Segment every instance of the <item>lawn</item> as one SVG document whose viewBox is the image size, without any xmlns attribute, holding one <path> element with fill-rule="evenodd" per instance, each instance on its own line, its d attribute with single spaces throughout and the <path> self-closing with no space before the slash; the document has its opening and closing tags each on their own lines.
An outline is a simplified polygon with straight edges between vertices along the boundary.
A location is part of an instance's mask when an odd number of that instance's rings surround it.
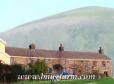
<svg viewBox="0 0 114 84">
<path fill-rule="evenodd" d="M 55 81 L 55 84 L 114 84 L 114 79 L 110 78 L 104 78 L 106 79 L 94 80 L 67 80 Z M 51 81 L 21 81 L 17 83 L 13 83 L 16 84 L 51 84 Z"/>
</svg>

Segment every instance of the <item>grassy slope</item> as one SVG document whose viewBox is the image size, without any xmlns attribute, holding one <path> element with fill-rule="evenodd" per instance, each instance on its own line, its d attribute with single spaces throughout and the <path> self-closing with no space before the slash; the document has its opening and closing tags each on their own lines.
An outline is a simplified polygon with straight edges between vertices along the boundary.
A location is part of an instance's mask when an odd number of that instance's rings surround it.
<svg viewBox="0 0 114 84">
<path fill-rule="evenodd" d="M 98 80 L 76 80 L 72 81 L 70 80 L 64 81 L 56 81 L 56 83 L 54 84 L 114 84 L 114 79 L 108 78 L 104 79 Z M 22 81 L 18 83 L 14 83 L 17 84 L 51 84 L 50 81 L 30 81 L 32 82 L 28 81 Z"/>
</svg>

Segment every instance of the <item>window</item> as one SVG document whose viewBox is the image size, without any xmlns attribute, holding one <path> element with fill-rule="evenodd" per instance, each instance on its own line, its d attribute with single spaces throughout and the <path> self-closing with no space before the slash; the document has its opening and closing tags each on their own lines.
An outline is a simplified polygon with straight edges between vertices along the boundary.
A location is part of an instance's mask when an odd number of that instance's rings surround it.
<svg viewBox="0 0 114 84">
<path fill-rule="evenodd" d="M 106 67 L 106 65 L 105 61 L 102 61 L 102 66 L 105 67 Z"/>
<path fill-rule="evenodd" d="M 107 63 L 110 63 L 108 60 Z"/>
<path fill-rule="evenodd" d="M 97 65 L 97 61 L 93 61 L 93 66 L 96 67 Z"/>
<path fill-rule="evenodd" d="M 82 61 L 81 59 L 81 63 L 84 63 L 83 59 Z"/>
</svg>

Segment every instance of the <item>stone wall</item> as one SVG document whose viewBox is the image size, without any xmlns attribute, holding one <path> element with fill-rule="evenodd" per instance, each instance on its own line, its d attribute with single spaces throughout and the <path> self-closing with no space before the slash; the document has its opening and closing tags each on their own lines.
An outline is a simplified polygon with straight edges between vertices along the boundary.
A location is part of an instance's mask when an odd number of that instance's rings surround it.
<svg viewBox="0 0 114 84">
<path fill-rule="evenodd" d="M 98 72 L 103 74 L 106 70 L 110 77 L 111 75 L 112 77 L 112 61 L 108 60 L 88 60 L 90 59 L 86 60 L 88 59 L 84 60 L 69 59 L 61 58 L 62 59 L 58 58 L 46 58 L 45 57 L 45 61 L 49 68 L 50 68 L 54 67 L 52 66 L 56 64 L 61 64 L 63 66 L 64 70 L 72 74 L 83 74 L 92 73 L 93 70 L 99 71 Z M 29 59 L 33 59 L 31 60 L 36 61 L 37 59 L 41 59 L 43 60 L 44 58 L 39 57 L 39 58 L 37 57 L 29 58 L 21 56 L 15 56 L 13 57 L 12 58 L 12 63 L 21 64 L 26 65 L 27 64 Z"/>
</svg>

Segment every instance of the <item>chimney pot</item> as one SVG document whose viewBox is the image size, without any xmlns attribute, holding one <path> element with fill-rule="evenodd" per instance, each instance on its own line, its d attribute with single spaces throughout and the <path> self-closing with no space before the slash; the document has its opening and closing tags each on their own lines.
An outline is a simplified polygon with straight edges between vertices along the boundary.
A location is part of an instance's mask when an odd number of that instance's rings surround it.
<svg viewBox="0 0 114 84">
<path fill-rule="evenodd" d="M 60 44 L 59 49 L 59 51 L 64 51 L 64 48 L 62 44 Z"/>
<path fill-rule="evenodd" d="M 35 49 L 36 48 L 35 43 L 34 45 L 33 43 L 29 45 L 29 49 Z"/>
<path fill-rule="evenodd" d="M 99 54 L 103 54 L 104 53 L 102 47 L 99 47 Z"/>
</svg>

